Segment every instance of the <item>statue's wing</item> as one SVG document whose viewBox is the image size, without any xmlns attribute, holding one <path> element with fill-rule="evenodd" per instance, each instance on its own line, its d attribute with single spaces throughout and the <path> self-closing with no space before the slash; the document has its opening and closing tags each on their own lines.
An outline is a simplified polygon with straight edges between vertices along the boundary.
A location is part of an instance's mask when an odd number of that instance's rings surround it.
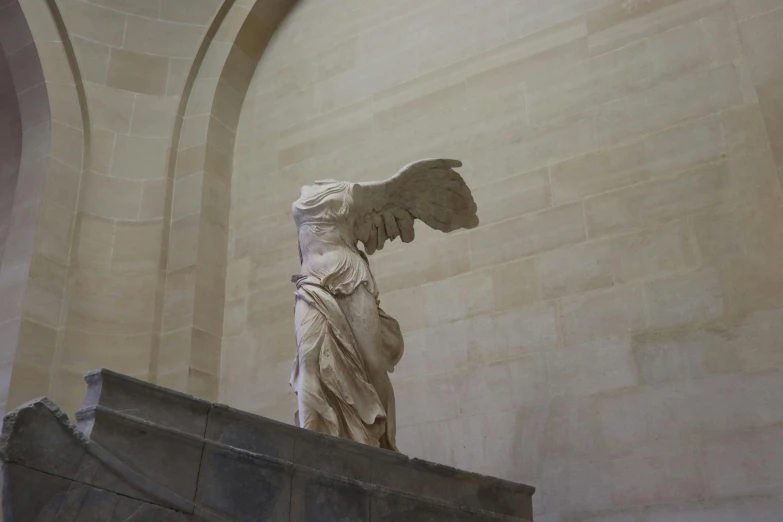
<svg viewBox="0 0 783 522">
<path fill-rule="evenodd" d="M 463 228 L 469 229 L 478 226 L 477 207 L 470 190 L 461 176 L 454 169 L 462 165 L 460 161 L 445 159 L 428 159 L 409 164 L 392 177 L 384 181 L 355 184 L 353 190 L 354 209 L 357 213 L 355 232 L 357 239 L 363 243 L 368 255 L 383 248 L 385 241 L 401 237 L 402 241 L 408 243 L 414 239 L 414 220 L 419 219 L 432 228 L 445 232 L 449 232 Z"/>
</svg>

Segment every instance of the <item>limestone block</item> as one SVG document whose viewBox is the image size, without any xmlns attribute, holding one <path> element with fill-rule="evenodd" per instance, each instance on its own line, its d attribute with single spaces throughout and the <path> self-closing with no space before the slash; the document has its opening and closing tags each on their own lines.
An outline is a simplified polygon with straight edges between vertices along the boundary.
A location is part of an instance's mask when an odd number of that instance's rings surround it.
<svg viewBox="0 0 783 522">
<path fill-rule="evenodd" d="M 26 91 L 18 94 L 16 100 L 21 119 L 22 129 L 25 131 L 33 128 L 47 121 L 51 116 L 49 103 L 47 103 L 48 95 L 47 85 L 39 83 Z"/>
<path fill-rule="evenodd" d="M 550 206 L 551 198 L 549 176 L 547 169 L 541 169 L 507 178 L 476 188 L 473 192 L 477 205 L 481 210 L 481 224 L 489 224 L 544 209 Z M 560 201 L 555 201 L 556 205 Z"/>
<path fill-rule="evenodd" d="M 110 175 L 114 177 L 129 179 L 157 179 L 166 177 L 169 141 L 164 138 L 151 138 L 117 134 L 116 138 Z"/>
<path fill-rule="evenodd" d="M 596 111 L 594 120 L 598 144 L 608 145 L 620 142 L 632 137 L 656 131 L 692 118 L 700 117 L 721 109 L 741 104 L 743 100 L 737 73 L 733 65 L 729 64 L 707 71 L 698 71 L 669 82 L 661 83 L 650 89 L 599 107 Z"/>
<path fill-rule="evenodd" d="M 372 104 L 362 101 L 309 121 L 303 124 L 291 127 L 280 134 L 279 164 L 281 168 L 295 164 L 312 157 L 349 145 L 366 137 L 373 124 Z"/>
<path fill-rule="evenodd" d="M 552 191 L 553 203 L 557 205 L 625 186 L 649 179 L 650 175 L 647 166 L 648 156 L 644 143 L 633 142 L 628 144 L 587 154 L 558 163 L 551 167 Z"/>
<path fill-rule="evenodd" d="M 741 366 L 740 356 L 731 344 L 724 342 L 722 338 L 703 330 L 691 331 L 678 331 L 647 332 L 634 336 L 634 355 L 638 364 L 642 381 L 646 384 L 657 384 L 670 381 L 690 379 L 697 379 L 712 373 L 731 373 Z"/>
<path fill-rule="evenodd" d="M 783 506 L 779 500 L 772 498 L 756 498 L 752 498 L 725 500 L 712 500 L 690 503 L 679 506 L 659 506 L 647 513 L 647 521 L 652 522 L 665 522 L 674 518 L 697 522 L 706 522 L 724 519 L 729 520 L 752 520 L 762 522 L 773 522 L 779 515 L 780 511 Z"/>
<path fill-rule="evenodd" d="M 91 332 L 106 334 L 136 334 L 149 333 L 153 320 L 153 310 L 146 304 L 155 296 L 157 281 L 157 273 L 114 274 L 83 270 L 76 275 L 69 316 L 72 327 Z"/>
<path fill-rule="evenodd" d="M 654 443 L 648 446 L 634 449 L 608 462 L 609 472 L 616 489 L 611 493 L 614 505 L 629 505 L 652 504 L 686 501 L 693 498 L 697 498 L 704 489 L 704 478 L 702 477 L 700 453 L 695 445 L 685 441 L 673 444 L 667 443 Z"/>
<path fill-rule="evenodd" d="M 83 200 L 83 210 L 96 216 L 119 219 L 136 219 L 138 216 L 140 203 L 142 195 L 143 184 L 139 181 L 114 178 L 97 173 L 86 171 L 83 176 L 82 189 L 84 195 Z"/>
<path fill-rule="evenodd" d="M 196 268 L 192 266 L 169 272 L 166 279 L 166 292 L 164 297 L 163 314 L 163 332 L 171 332 L 192 325 L 193 300 L 195 293 Z"/>
<path fill-rule="evenodd" d="M 632 0 L 629 4 L 617 0 L 587 14 L 587 23 L 591 53 L 601 54 L 629 43 L 661 32 L 670 27 L 675 27 L 699 19 L 724 8 L 727 2 L 721 0 L 686 0 L 672 3 L 668 0 Z"/>
<path fill-rule="evenodd" d="M 168 77 L 169 62 L 168 58 L 113 48 L 110 55 L 106 84 L 111 87 L 148 95 L 164 95 L 166 91 L 166 84 Z"/>
<path fill-rule="evenodd" d="M 564 346 L 578 346 L 582 343 L 614 335 L 624 335 L 644 329 L 646 324 L 642 288 L 638 285 L 624 285 L 609 289 L 591 292 L 566 298 L 561 301 L 560 310 L 563 335 Z"/>
<path fill-rule="evenodd" d="M 434 8 L 430 12 L 444 24 L 432 24 L 417 48 L 420 71 L 437 70 L 498 46 L 506 41 L 505 28 L 509 22 L 507 14 L 503 9 L 484 10 L 475 5 L 467 4 L 452 7 L 445 14 Z"/>
<path fill-rule="evenodd" d="M 214 519 L 240 522 L 275 521 L 288 519 L 292 493 L 290 464 L 246 452 L 210 445 L 206 445 L 204 451 L 201 466 L 197 473 L 199 481 L 196 503 L 205 511 L 217 514 L 219 516 L 202 516 L 202 520 L 208 521 Z"/>
<path fill-rule="evenodd" d="M 673 178 L 667 178 L 639 184 L 591 198 L 585 201 L 585 208 L 588 230 L 591 237 L 598 237 L 642 227 L 651 223 L 667 221 L 692 213 L 731 203 L 735 198 L 735 185 L 727 164 L 723 162 L 697 168 Z"/>
<path fill-rule="evenodd" d="M 179 106 L 179 96 L 166 96 L 137 94 L 131 125 L 131 134 L 150 137 L 167 137 L 171 135 L 174 129 L 174 122 Z"/>
<path fill-rule="evenodd" d="M 650 51 L 653 59 L 655 80 L 672 79 L 700 69 L 707 69 L 733 61 L 740 56 L 741 45 L 736 21 L 733 13 L 729 7 L 696 21 L 669 30 L 655 36 L 650 41 Z"/>
<path fill-rule="evenodd" d="M 476 229 L 470 232 L 472 256 L 471 261 L 474 268 L 478 268 L 510 261 L 583 241 L 585 237 L 584 214 L 581 203 L 560 206 Z"/>
<path fill-rule="evenodd" d="M 134 93 L 124 91 L 93 83 L 85 83 L 85 88 L 90 115 L 90 119 L 96 128 L 102 129 L 119 133 L 127 134 L 130 129 L 135 97 Z"/>
<path fill-rule="evenodd" d="M 186 507 L 187 501 L 170 491 L 151 482 L 134 467 L 118 460 L 101 447 L 93 444 L 70 424 L 62 411 L 46 399 L 39 399 L 20 408 L 6 416 L 3 428 L 3 459 L 6 465 L 17 465 L 74 482 L 91 485 L 101 489 L 116 492 L 123 496 L 175 508 Z"/>
<path fill-rule="evenodd" d="M 468 92 L 473 93 L 483 92 L 488 93 L 514 85 L 547 71 L 549 67 L 558 68 L 574 64 L 589 57 L 584 20 L 576 19 L 546 29 L 509 43 L 493 50 L 481 56 L 481 60 L 475 59 L 471 64 L 466 81 Z"/>
<path fill-rule="evenodd" d="M 541 293 L 542 299 L 551 299 L 573 294 L 582 294 L 589 291 L 612 286 L 614 282 L 614 262 L 613 249 L 611 243 L 598 241 L 566 248 L 543 254 L 538 259 Z"/>
<path fill-rule="evenodd" d="M 109 58 L 111 47 L 73 34 L 71 39 L 79 64 L 82 77 L 85 82 L 100 84 L 104 83 L 107 75 Z"/>
<path fill-rule="evenodd" d="M 151 271 L 157 270 L 160 260 L 161 238 L 163 234 L 163 223 L 159 221 L 145 221 L 143 222 L 120 222 L 116 224 L 111 263 L 111 270 L 117 273 Z"/>
<path fill-rule="evenodd" d="M 45 325 L 56 327 L 60 325 L 60 318 L 62 302 L 62 292 L 66 278 L 66 268 L 58 262 L 37 253 L 33 258 L 30 266 L 24 306 L 24 312 L 30 318 Z"/>
<path fill-rule="evenodd" d="M 631 349 L 629 337 L 620 336 L 587 342 L 581 342 L 574 346 L 553 350 L 546 353 L 549 391 L 552 395 L 585 396 L 635 386 L 639 383 L 638 373 Z"/>
<path fill-rule="evenodd" d="M 164 0 L 162 4 L 162 8 L 160 12 L 160 17 L 165 20 L 184 23 L 203 25 L 208 25 L 216 13 L 220 4 L 215 0 L 199 0 L 195 2 L 191 2 L 186 5 L 175 1 Z"/>
<path fill-rule="evenodd" d="M 772 50 L 781 45 L 781 37 L 776 28 L 780 23 L 783 15 L 780 10 L 776 9 L 763 16 L 759 16 L 743 21 L 740 25 L 745 54 L 748 60 L 755 86 L 776 82 L 782 78 L 781 69 L 781 58 Z"/>
<path fill-rule="evenodd" d="M 143 185 L 139 213 L 139 218 L 142 220 L 160 219 L 164 217 L 167 193 L 167 179 L 157 179 L 155 180 L 144 180 Z"/>
<path fill-rule="evenodd" d="M 70 33 L 80 36 L 95 42 L 116 47 L 122 46 L 127 16 L 123 13 L 90 3 L 71 0 L 66 0 L 61 8 Z"/>
<path fill-rule="evenodd" d="M 380 289 L 385 292 L 424 284 L 462 274 L 470 270 L 470 251 L 468 233 L 450 235 L 422 245 L 414 245 L 389 254 L 374 256 L 372 261 L 374 274 Z"/>
<path fill-rule="evenodd" d="M 704 163 L 719 161 L 727 151 L 726 142 L 721 124 L 722 119 L 714 115 L 684 123 L 643 137 L 644 145 L 647 151 L 648 169 L 653 177 L 665 177 L 697 166 Z"/>
<path fill-rule="evenodd" d="M 43 197 L 60 205 L 69 210 L 73 211 L 77 205 L 78 182 L 80 175 L 79 171 L 54 158 L 50 158 L 43 188 Z"/>
<path fill-rule="evenodd" d="M 686 323 L 696 323 L 708 321 L 723 315 L 723 294 L 718 272 L 713 268 L 708 268 L 700 271 L 665 277 L 648 281 L 645 285 L 645 296 L 649 326 L 654 327 L 670 327 Z"/>
<path fill-rule="evenodd" d="M 137 15 L 150 18 L 156 18 L 161 10 L 162 0 L 91 0 L 91 3 L 129 14 Z"/>
<path fill-rule="evenodd" d="M 183 499 L 191 501 L 195 498 L 197 486 L 199 482 L 200 465 L 204 444 L 202 439 L 131 417 L 100 406 L 96 406 L 88 409 L 83 408 L 77 412 L 77 419 L 85 433 L 89 434 L 90 440 L 98 444 L 120 461 L 142 472 L 146 479 Z M 98 473 L 103 486 L 113 491 L 121 491 L 127 488 L 124 477 L 107 472 Z"/>
<path fill-rule="evenodd" d="M 490 272 L 482 271 L 433 283 L 422 288 L 420 293 L 425 320 L 427 325 L 434 326 L 491 311 L 493 306 L 492 285 Z"/>
<path fill-rule="evenodd" d="M 535 258 L 530 258 L 491 267 L 494 302 L 494 309 L 498 311 L 529 305 L 539 301 L 539 277 Z"/>
<path fill-rule="evenodd" d="M 402 519 L 413 522 L 447 522 L 456 521 L 460 522 L 475 521 L 510 521 L 519 519 L 495 515 L 490 513 L 467 509 L 455 510 L 445 505 L 412 496 L 405 496 L 383 491 L 377 491 L 373 494 L 369 520 L 386 522 L 390 522 Z"/>
<path fill-rule="evenodd" d="M 297 467 L 293 473 L 291 489 L 290 510 L 289 521 L 294 522 L 314 522 L 320 520 L 337 520 L 370 521 L 370 490 L 362 484 L 321 474 L 317 474 L 303 467 Z"/>
<path fill-rule="evenodd" d="M 516 308 L 497 314 L 480 316 L 466 322 L 466 330 L 463 334 L 467 340 L 468 359 L 472 362 L 489 362 L 506 360 L 528 354 L 546 350 L 557 346 L 559 337 L 556 321 L 556 312 L 554 303 L 545 303 L 538 305 L 534 305 Z M 435 347 L 436 339 L 433 339 L 431 350 Z"/>
<path fill-rule="evenodd" d="M 734 0 L 733 3 L 738 19 L 742 20 L 760 15 L 779 7 L 779 4 L 774 0 Z"/>
<path fill-rule="evenodd" d="M 4 518 L 10 522 L 22 522 L 32 520 L 40 522 L 53 522 L 58 521 L 79 522 L 187 522 L 189 516 L 152 504 L 143 502 L 109 491 L 88 486 L 82 483 L 51 475 L 13 464 L 4 464 L 3 469 L 4 495 Z"/>
<path fill-rule="evenodd" d="M 395 368 L 394 375 L 395 379 L 402 379 L 443 372 L 466 364 L 468 357 L 466 327 L 466 321 L 446 324 L 412 332 L 405 337 L 405 355 Z"/>
<path fill-rule="evenodd" d="M 542 377 L 545 373 L 546 361 L 544 354 L 537 353 L 467 370 L 456 375 L 456 389 L 457 416 L 468 416 L 532 406 L 538 401 L 546 400 L 549 395 L 546 380 Z"/>
<path fill-rule="evenodd" d="M 257 417 L 248 416 L 237 410 L 221 405 L 214 405 L 209 411 L 209 419 L 206 431 L 205 438 L 233 447 L 291 462 L 294 462 L 294 452 L 295 440 L 292 436 L 292 427 Z"/>
<path fill-rule="evenodd" d="M 581 113 L 591 107 L 629 96 L 651 86 L 651 61 L 649 47 L 647 41 L 640 41 L 572 66 L 532 77 L 525 85 L 531 122 L 538 123 L 562 119 Z"/>
<path fill-rule="evenodd" d="M 190 396 L 169 390 L 104 369 L 88 373 L 85 377 L 89 387 L 83 404 L 84 408 L 99 406 L 124 413 L 131 416 L 192 435 L 203 436 L 207 425 L 207 414 L 210 409 L 210 404 Z M 89 426 L 80 424 L 80 429 L 89 434 Z"/>
<path fill-rule="evenodd" d="M 522 124 L 514 126 L 501 139 L 486 145 L 478 145 L 471 148 L 473 159 L 473 168 L 476 176 L 468 176 L 468 181 L 475 186 L 519 173 L 521 164 L 524 170 L 538 169 L 574 156 L 587 153 L 595 149 L 596 140 L 591 121 L 585 117 L 574 121 L 568 121 L 551 124 L 530 125 Z"/>
<path fill-rule="evenodd" d="M 52 120 L 51 125 L 51 155 L 68 165 L 77 169 L 82 169 L 84 159 L 82 150 L 84 138 L 82 130 L 56 120 Z M 43 100 L 38 100 L 34 103 L 43 103 Z M 43 124 L 39 126 L 47 126 Z M 24 113 L 22 115 L 24 119 Z"/>
<path fill-rule="evenodd" d="M 613 240 L 613 264 L 615 283 L 621 283 L 631 281 L 654 275 L 666 273 L 688 268 L 695 268 L 697 262 L 696 257 L 696 241 L 686 220 L 676 220 L 658 226 L 654 226 L 642 232 L 621 237 Z"/>
<path fill-rule="evenodd" d="M 172 223 L 169 241 L 169 249 L 170 255 L 168 261 L 168 269 L 174 271 L 183 269 L 196 264 L 198 249 L 200 227 L 199 229 L 200 216 L 195 214 L 180 219 Z"/>
<path fill-rule="evenodd" d="M 135 52 L 177 58 L 191 58 L 195 55 L 204 32 L 202 27 L 153 19 L 130 16 L 127 21 L 124 40 L 122 44 L 124 49 Z"/>
<path fill-rule="evenodd" d="M 704 455 L 705 477 L 707 484 L 707 491 L 718 496 L 730 494 L 760 495 L 775 494 L 779 491 L 779 471 L 783 457 L 781 446 L 783 433 L 780 427 L 774 426 L 765 429 L 742 433 L 733 433 L 703 442 L 701 451 Z"/>
<path fill-rule="evenodd" d="M 529 499 L 533 489 L 527 486 L 523 487 L 498 479 L 494 479 L 472 484 L 470 479 L 480 477 L 471 473 L 429 463 L 415 459 L 407 462 L 390 458 L 388 461 L 375 460 L 373 468 L 373 483 L 405 493 L 439 500 L 475 509 L 491 510 L 493 513 L 526 519 L 532 519 L 532 504 Z"/>
</svg>

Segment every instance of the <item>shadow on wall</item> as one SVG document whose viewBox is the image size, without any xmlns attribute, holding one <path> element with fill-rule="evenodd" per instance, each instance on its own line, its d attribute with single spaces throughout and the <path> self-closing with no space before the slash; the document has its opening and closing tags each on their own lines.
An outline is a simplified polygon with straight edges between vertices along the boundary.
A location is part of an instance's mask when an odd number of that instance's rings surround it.
<svg viewBox="0 0 783 522">
<path fill-rule="evenodd" d="M 22 148 L 22 138 L 21 119 L 16 89 L 4 48 L 0 42 L 0 263 L 2 259 L 4 250 L 10 227 L 12 210 L 18 177 Z"/>
</svg>

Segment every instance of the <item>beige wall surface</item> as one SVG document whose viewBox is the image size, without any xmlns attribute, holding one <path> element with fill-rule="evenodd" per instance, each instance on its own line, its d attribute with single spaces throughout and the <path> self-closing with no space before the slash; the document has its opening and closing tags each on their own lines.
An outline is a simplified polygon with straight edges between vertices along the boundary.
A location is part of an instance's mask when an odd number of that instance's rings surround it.
<svg viewBox="0 0 783 522">
<path fill-rule="evenodd" d="M 81 405 L 85 388 L 82 376 L 88 370 L 104 367 L 210 399 L 218 399 L 228 250 L 231 164 L 240 109 L 258 59 L 294 0 L 0 0 L 0 45 L 8 65 L 0 70 L 3 118 L 14 119 L 5 109 L 6 100 L 19 106 L 21 143 L 6 140 L 5 119 L 2 123 L 2 264 L 0 268 L 0 410 L 5 411 L 33 398 L 47 394 L 71 414 Z M 18 187 L 8 187 L 15 148 L 21 146 Z"/>
<path fill-rule="evenodd" d="M 294 348 L 292 275 L 300 269 L 290 206 L 303 183 L 328 177 L 358 181 L 384 178 L 409 161 L 429 156 L 458 157 L 479 204 L 480 228 L 443 235 L 420 227 L 414 244 L 394 244 L 372 257 L 384 308 L 402 323 L 408 351 L 393 376 L 398 396 L 401 448 L 412 455 L 536 485 L 537 521 L 660 522 L 667 520 L 777 520 L 783 507 L 783 200 L 783 4 L 778 0 L 299 0 L 246 0 L 0 0 L 0 42 L 11 83 L 0 60 L 0 115 L 15 120 L 5 105 L 18 106 L 21 142 L 0 135 L 0 238 L 0 405 L 5 409 L 47 394 L 72 414 L 82 402 L 84 372 L 102 366 L 291 423 L 296 404 L 288 380 Z M 12 192 L 5 177 L 17 154 L 20 174 Z"/>
<path fill-rule="evenodd" d="M 288 16 L 260 61 L 241 112 L 234 159 L 222 357 L 221 400 L 290 423 L 296 406 L 288 381 L 294 350 L 291 275 L 298 271 L 296 236 L 289 210 L 301 184 L 317 179 L 385 179 L 410 160 L 435 156 L 458 157 L 479 205 L 480 227 L 444 236 L 421 228 L 414 244 L 393 246 L 372 257 L 384 308 L 402 323 L 407 352 L 394 374 L 402 450 L 418 457 L 534 484 L 539 521 L 778 520 L 783 484 L 783 124 L 783 4 L 773 0 L 350 1 L 305 0 Z"/>
</svg>

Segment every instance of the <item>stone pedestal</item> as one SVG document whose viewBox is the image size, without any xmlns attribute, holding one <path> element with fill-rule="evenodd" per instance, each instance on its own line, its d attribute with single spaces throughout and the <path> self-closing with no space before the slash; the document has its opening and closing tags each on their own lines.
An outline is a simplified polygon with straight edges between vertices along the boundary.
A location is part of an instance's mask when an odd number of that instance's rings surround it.
<svg viewBox="0 0 783 522">
<path fill-rule="evenodd" d="M 5 522 L 278 522 L 379 522 L 532 521 L 532 487 L 474 474 L 304 430 L 162 388 L 102 369 L 87 375 L 88 392 L 75 427 L 52 402 L 40 398 L 6 415 L 2 435 L 3 479 L 3 515 Z"/>
</svg>

